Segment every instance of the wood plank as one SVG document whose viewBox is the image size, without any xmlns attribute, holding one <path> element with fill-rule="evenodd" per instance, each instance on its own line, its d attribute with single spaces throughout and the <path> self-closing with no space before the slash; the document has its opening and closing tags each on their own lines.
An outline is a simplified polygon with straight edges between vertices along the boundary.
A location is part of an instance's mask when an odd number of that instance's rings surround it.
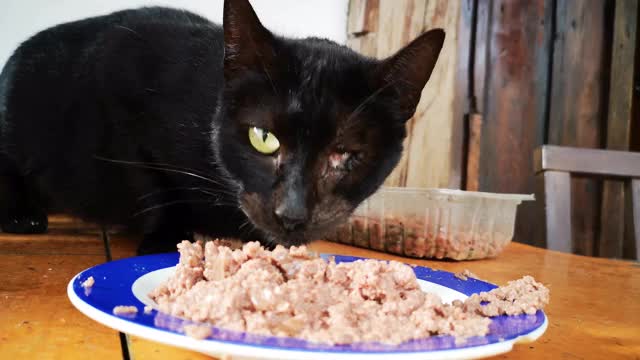
<svg viewBox="0 0 640 360">
<path fill-rule="evenodd" d="M 640 152 L 640 123 L 637 119 L 640 119 L 640 24 L 639 22 L 636 31 L 636 47 L 634 71 L 634 83 L 632 105 L 632 119 L 636 120 L 631 122 L 631 135 L 630 150 L 636 152 Z M 640 254 L 638 249 L 640 249 L 640 234 L 638 234 L 640 227 L 640 217 L 639 219 L 640 210 L 636 212 L 633 206 L 633 198 L 627 199 L 632 196 L 628 196 L 626 200 L 627 205 L 626 210 L 627 219 L 630 212 L 633 219 L 631 226 L 629 226 L 629 221 L 625 221 L 627 232 L 625 239 L 625 258 L 632 258 L 635 256 L 635 260 L 640 260 Z M 630 195 L 632 190 L 627 190 Z M 640 18 L 640 9 L 638 15 Z"/>
<path fill-rule="evenodd" d="M 606 82 L 607 74 L 604 70 L 605 37 L 607 0 L 580 1 L 579 0 L 557 1 L 556 20 L 556 40 L 554 46 L 554 53 L 548 135 L 550 144 L 594 148 L 600 147 L 601 142 L 605 100 L 602 95 Z M 585 255 L 593 255 L 597 240 L 600 209 L 599 209 L 601 189 L 599 182 L 590 179 L 572 178 L 573 210 L 573 235 L 577 253 Z"/>
<path fill-rule="evenodd" d="M 422 98 L 414 117 L 407 125 L 410 135 L 406 142 L 406 150 L 399 166 L 395 172 L 397 184 L 404 186 L 427 187 L 448 187 L 451 181 L 458 183 L 459 188 L 459 169 L 452 172 L 452 166 L 456 166 L 452 160 L 452 146 L 460 146 L 460 141 L 455 140 L 453 134 L 453 125 L 461 123 L 454 120 L 456 116 L 462 116 L 462 112 L 455 113 L 454 106 L 456 89 L 455 80 L 458 57 L 457 53 L 458 43 L 458 23 L 460 7 L 460 2 L 454 2 L 440 0 L 427 2 L 424 17 L 424 29 L 440 27 L 445 29 L 446 37 L 439 59 L 428 83 L 422 93 Z M 391 179 L 395 178 L 392 173 Z"/>
<path fill-rule="evenodd" d="M 379 6 L 379 0 L 351 0 L 349 4 L 348 23 L 348 35 L 352 36 L 356 36 L 377 31 L 378 24 Z"/>
<path fill-rule="evenodd" d="M 378 29 L 379 19 L 379 0 L 351 0 L 349 4 L 347 44 L 349 47 L 365 55 L 375 57 L 377 54 L 377 42 L 376 33 Z"/>
<path fill-rule="evenodd" d="M 537 172 L 544 170 L 553 170 L 594 175 L 604 175 L 624 177 L 640 177 L 640 153 L 633 152 L 582 148 L 548 145 L 536 149 L 535 155 L 535 161 L 534 165 Z"/>
<path fill-rule="evenodd" d="M 0 254 L 16 254 L 20 255 L 39 254 L 62 255 L 100 255 L 104 256 L 105 252 L 103 243 L 99 235 L 99 231 L 95 225 L 89 224 L 67 216 L 55 215 L 49 216 L 49 225 L 47 233 L 34 235 L 0 233 Z"/>
<path fill-rule="evenodd" d="M 633 78 L 629 73 L 629 69 L 634 69 L 638 8 L 638 0 L 617 0 L 615 4 L 614 24 L 608 112 L 607 121 L 607 149 L 618 150 L 629 150 L 631 138 L 633 87 Z M 601 219 L 599 249 L 599 256 L 622 258 L 625 239 L 625 223 L 632 220 L 630 216 L 624 216 L 630 211 L 625 211 L 625 184 L 618 180 L 605 180 L 603 184 L 603 195 L 601 209 Z"/>
<path fill-rule="evenodd" d="M 612 52 L 611 74 L 609 92 L 609 101 L 607 121 L 607 148 L 613 150 L 629 150 L 630 143 L 632 119 L 631 115 L 634 85 L 630 72 L 634 67 L 635 61 L 637 28 L 638 24 L 638 12 L 639 6 L 637 0 L 616 0 L 615 5 L 614 30 Z"/>
<path fill-rule="evenodd" d="M 49 215 L 49 222 L 48 231 L 44 234 L 37 234 L 33 235 L 23 234 L 10 234 L 0 232 L 0 254 L 20 254 L 24 255 L 33 254 L 78 255 L 105 255 L 105 251 L 104 244 L 101 237 L 101 230 L 97 225 L 85 222 L 69 216 L 57 214 Z M 124 229 L 115 227 L 109 231 L 116 234 L 121 234 Z"/>
<path fill-rule="evenodd" d="M 0 233 L 0 254 L 20 254 L 24 255 L 33 254 L 82 255 L 100 255 L 104 256 L 105 251 L 103 243 L 98 235 L 94 233 L 85 233 L 63 229 L 52 228 L 47 234 L 31 235 L 24 235 Z"/>
<path fill-rule="evenodd" d="M 604 46 L 605 12 L 606 0 L 586 1 L 561 1 L 557 3 L 556 40 L 554 45 L 553 78 L 549 124 L 549 143 L 557 145 L 588 147 L 598 147 L 601 136 L 600 127 L 603 117 L 603 107 L 605 101 L 600 94 L 605 77 L 603 56 Z"/>
<path fill-rule="evenodd" d="M 68 300 L 66 292 L 67 283 L 75 274 L 87 268 L 104 262 L 104 255 L 57 255 L 45 254 L 15 255 L 0 254 L 0 271 L 3 275 L 0 285 L 0 297 L 2 305 L 0 309 L 0 347 L 3 359 L 86 359 L 88 355 L 97 359 L 113 359 L 122 358 L 118 332 L 99 325 L 75 309 Z M 0 245 L 7 240 L 0 239 Z"/>
<path fill-rule="evenodd" d="M 450 173 L 447 188 L 462 189 L 466 184 L 466 179 L 462 178 L 466 176 L 468 154 L 464 152 L 468 149 L 467 115 L 474 110 L 471 106 L 471 102 L 473 94 L 470 84 L 469 77 L 472 73 L 474 47 L 472 43 L 473 34 L 475 34 L 474 22 L 475 0 L 461 0 L 457 24 L 457 36 L 456 61 L 454 79 L 454 92 L 451 124 L 450 157 Z"/>
<path fill-rule="evenodd" d="M 424 22 L 425 18 L 426 2 L 414 0 L 400 0 L 398 1 L 381 1 L 379 23 L 377 35 L 377 57 L 381 59 L 390 56 L 407 44 L 425 30 Z M 391 186 L 406 186 L 409 167 L 408 161 L 411 150 L 411 143 L 413 139 L 413 129 L 420 110 L 417 109 L 415 117 L 407 122 L 408 135 L 404 142 L 404 152 L 398 165 L 386 180 L 385 184 Z M 448 32 L 437 64 L 426 87 L 430 89 L 434 84 L 433 78 L 438 76 L 440 63 L 449 38 Z M 424 91 L 418 108 L 424 104 Z M 427 149 L 421 148 L 418 154 L 425 154 Z"/>
<path fill-rule="evenodd" d="M 465 40 L 459 37 L 459 21 L 460 3 L 441 0 L 426 2 L 422 0 L 378 1 L 352 0 L 350 4 L 348 46 L 366 55 L 383 58 L 391 55 L 419 35 L 430 28 L 441 27 L 445 29 L 446 35 L 445 43 L 438 62 L 424 91 L 415 116 L 407 124 L 408 136 L 404 144 L 405 150 L 398 166 L 386 181 L 386 185 L 397 186 L 446 187 L 459 187 L 461 167 L 461 138 L 455 131 L 461 131 L 463 111 L 456 91 L 461 85 L 460 81 L 456 82 L 456 78 L 463 66 L 458 64 L 457 49 Z M 464 33 L 468 37 L 469 30 Z"/>
<path fill-rule="evenodd" d="M 602 194 L 600 226 L 598 246 L 598 255 L 602 257 L 615 258 L 623 258 L 623 249 L 625 234 L 625 182 L 621 180 L 614 180 L 604 179 L 602 185 Z"/>
<path fill-rule="evenodd" d="M 547 248 L 553 250 L 572 253 L 571 214 L 571 178 L 569 173 L 556 171 L 544 171 L 545 210 L 546 226 L 547 232 L 546 236 Z"/>
<path fill-rule="evenodd" d="M 640 119 L 640 34 L 640 22 L 636 33 L 636 50 L 634 72 L 634 88 L 632 106 L 632 119 Z M 640 152 L 640 121 L 635 120 L 631 124 L 631 144 L 630 149 L 633 151 Z"/>
<path fill-rule="evenodd" d="M 640 179 L 633 179 L 631 182 L 631 192 L 633 215 L 632 217 L 633 221 L 635 241 L 635 259 L 640 261 Z"/>
<path fill-rule="evenodd" d="M 485 85 L 481 147 L 479 186 L 482 191 L 516 193 L 532 193 L 535 187 L 532 153 L 535 148 L 543 144 L 545 136 L 544 126 L 547 105 L 548 75 L 550 56 L 552 2 L 543 0 L 527 1 L 491 1 L 489 10 L 489 30 L 486 55 Z M 519 207 L 514 238 L 518 241 L 532 244 L 537 241 L 533 236 L 531 228 L 543 225 L 536 223 L 535 212 L 539 202 L 524 203 Z"/>
<path fill-rule="evenodd" d="M 486 87 L 487 83 L 487 77 L 490 72 L 487 62 L 490 55 L 492 8 L 491 0 L 476 0 L 477 4 L 477 13 L 475 41 L 475 52 L 473 62 L 473 94 L 475 98 L 475 108 L 478 113 L 484 114 L 486 102 L 485 96 L 487 91 Z"/>
<path fill-rule="evenodd" d="M 468 98 L 467 114 L 465 118 L 465 139 L 462 147 L 465 154 L 463 166 L 466 166 L 463 181 L 465 190 L 479 191 L 479 181 L 481 145 L 482 117 L 484 106 L 486 72 L 487 72 L 486 58 L 488 57 L 491 7 L 490 0 L 473 0 L 472 5 L 472 34 L 468 47 L 474 50 L 470 54 L 468 65 L 470 72 L 467 78 L 468 86 L 466 91 Z"/>
<path fill-rule="evenodd" d="M 422 92 L 422 97 L 414 117 L 408 124 L 410 131 L 410 137 L 405 151 L 406 159 L 406 178 L 403 185 L 417 187 L 444 187 L 451 186 L 453 181 L 459 188 L 459 168 L 453 168 L 460 165 L 452 161 L 452 156 L 459 156 L 460 152 L 451 150 L 454 146 L 461 146 L 461 140 L 453 135 L 455 123 L 458 127 L 454 131 L 462 131 L 461 122 L 464 112 L 455 110 L 456 88 L 456 70 L 458 66 L 459 56 L 457 52 L 459 31 L 458 25 L 461 1 L 436 0 L 427 2 L 424 24 L 425 29 L 444 28 L 446 33 L 446 38 L 436 66 L 427 85 Z"/>
<path fill-rule="evenodd" d="M 480 157 L 482 122 L 482 116 L 478 114 L 471 114 L 469 117 L 469 141 L 467 161 L 466 182 L 466 190 L 471 191 L 479 191 L 479 179 Z"/>
<path fill-rule="evenodd" d="M 213 360 L 217 359 L 203 354 L 175 347 L 162 344 L 152 341 L 133 336 L 128 336 L 128 343 L 130 355 L 133 360 L 140 359 L 160 359 L 183 360 Z"/>
</svg>

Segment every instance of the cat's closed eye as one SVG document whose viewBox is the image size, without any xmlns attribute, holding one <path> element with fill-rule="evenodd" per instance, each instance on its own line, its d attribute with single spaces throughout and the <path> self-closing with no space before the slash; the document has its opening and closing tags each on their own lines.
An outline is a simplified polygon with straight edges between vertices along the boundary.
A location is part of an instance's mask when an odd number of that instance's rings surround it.
<svg viewBox="0 0 640 360">
<path fill-rule="evenodd" d="M 343 174 L 354 170 L 361 163 L 362 157 L 362 153 L 354 151 L 350 151 L 339 148 L 334 151 L 335 152 L 330 153 L 327 159 L 328 163 L 327 170 Z"/>
<path fill-rule="evenodd" d="M 337 169 L 341 170 L 345 169 L 347 164 L 348 164 L 351 157 L 351 153 L 344 151 L 338 151 L 331 153 L 329 156 L 329 164 L 331 168 L 335 170 Z"/>
<path fill-rule="evenodd" d="M 266 155 L 270 155 L 275 153 L 280 147 L 280 143 L 276 136 L 272 133 L 268 131 L 261 128 L 255 127 L 250 127 L 249 130 L 248 135 L 251 145 L 259 152 Z"/>
</svg>

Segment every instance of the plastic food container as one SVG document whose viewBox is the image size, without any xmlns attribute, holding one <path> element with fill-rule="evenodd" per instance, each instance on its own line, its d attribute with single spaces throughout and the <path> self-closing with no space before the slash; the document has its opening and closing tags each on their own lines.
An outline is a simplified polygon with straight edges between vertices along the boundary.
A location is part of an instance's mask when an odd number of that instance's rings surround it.
<svg viewBox="0 0 640 360">
<path fill-rule="evenodd" d="M 383 187 L 359 206 L 346 224 L 338 228 L 328 240 L 410 257 L 463 260 L 487 258 L 497 256 L 512 239 L 514 230 L 517 206 L 523 201 L 534 200 L 534 195 L 484 193 L 445 189 L 427 189 Z"/>
</svg>

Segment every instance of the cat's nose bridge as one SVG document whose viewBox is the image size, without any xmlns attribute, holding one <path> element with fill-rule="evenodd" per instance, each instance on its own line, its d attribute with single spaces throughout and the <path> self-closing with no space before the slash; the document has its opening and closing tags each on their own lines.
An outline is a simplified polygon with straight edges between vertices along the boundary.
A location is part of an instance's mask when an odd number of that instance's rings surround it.
<svg viewBox="0 0 640 360">
<path fill-rule="evenodd" d="M 285 228 L 290 231 L 298 229 L 305 224 L 309 217 L 309 212 L 307 206 L 307 193 L 306 189 L 303 168 L 294 167 L 288 170 L 283 180 L 280 199 L 275 203 L 274 214 L 280 221 Z"/>
</svg>

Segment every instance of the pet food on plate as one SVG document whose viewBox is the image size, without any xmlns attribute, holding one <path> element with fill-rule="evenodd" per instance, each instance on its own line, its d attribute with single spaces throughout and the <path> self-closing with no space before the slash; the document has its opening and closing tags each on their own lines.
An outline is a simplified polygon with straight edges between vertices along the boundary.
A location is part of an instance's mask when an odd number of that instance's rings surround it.
<svg viewBox="0 0 640 360">
<path fill-rule="evenodd" d="M 133 315 L 137 314 L 138 310 L 136 306 L 130 306 L 120 305 L 114 307 L 113 312 L 114 315 Z"/>
<path fill-rule="evenodd" d="M 212 334 L 212 330 L 210 326 L 202 325 L 185 325 L 183 328 L 184 333 L 188 336 L 200 340 L 208 338 Z"/>
<path fill-rule="evenodd" d="M 524 278 L 511 283 L 506 287 L 450 304 L 444 303 L 437 295 L 423 292 L 411 267 L 396 261 L 361 260 L 345 263 L 336 263 L 331 259 L 327 262 L 303 246 L 286 249 L 280 245 L 270 252 L 255 242 L 247 243 L 240 249 L 233 250 L 216 241 L 190 243 L 186 240 L 179 245 L 180 259 L 172 276 L 148 295 L 157 303 L 160 312 L 227 329 L 265 335 L 295 337 L 326 344 L 347 344 L 357 342 L 375 342 L 398 344 L 409 340 L 444 334 L 458 337 L 481 336 L 488 333 L 491 320 L 482 310 L 487 306 L 494 306 L 486 313 L 529 313 L 534 309 L 541 309 L 549 300 L 549 290 L 531 278 Z M 518 303 L 508 304 L 516 295 Z"/>
<path fill-rule="evenodd" d="M 512 239 L 517 206 L 522 201 L 534 199 L 532 195 L 498 194 L 443 189 L 383 188 L 361 204 L 347 223 L 328 236 L 328 240 L 409 257 L 463 260 L 496 257 Z"/>
<path fill-rule="evenodd" d="M 88 277 L 85 281 L 81 283 L 81 286 L 86 289 L 90 289 L 95 283 L 93 276 Z"/>
<path fill-rule="evenodd" d="M 470 270 L 466 269 L 465 269 L 461 272 L 455 273 L 454 276 L 460 279 L 465 281 L 471 278 L 483 281 L 482 279 L 473 273 Z"/>
</svg>

